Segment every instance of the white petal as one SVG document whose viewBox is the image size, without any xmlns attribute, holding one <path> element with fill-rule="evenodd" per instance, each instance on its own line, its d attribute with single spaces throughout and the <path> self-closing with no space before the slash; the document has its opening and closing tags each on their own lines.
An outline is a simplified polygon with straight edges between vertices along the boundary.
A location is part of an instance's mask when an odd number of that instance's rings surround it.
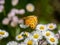
<svg viewBox="0 0 60 45">
<path fill-rule="evenodd" d="M 20 27 L 23 28 L 27 28 L 29 26 L 23 25 L 25 24 L 20 24 Z"/>
</svg>

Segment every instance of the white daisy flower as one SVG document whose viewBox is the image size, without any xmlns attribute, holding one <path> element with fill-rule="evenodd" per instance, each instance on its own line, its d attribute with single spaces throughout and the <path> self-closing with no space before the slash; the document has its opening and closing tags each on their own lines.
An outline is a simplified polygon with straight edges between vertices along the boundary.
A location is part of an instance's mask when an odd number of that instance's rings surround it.
<svg viewBox="0 0 60 45">
<path fill-rule="evenodd" d="M 35 45 L 35 43 L 32 39 L 28 38 L 27 37 L 24 41 L 25 45 Z"/>
<path fill-rule="evenodd" d="M 45 35 L 45 38 L 49 38 L 50 36 L 54 36 L 54 33 L 50 31 L 44 31 L 43 34 L 44 37 Z"/>
<path fill-rule="evenodd" d="M 47 25 L 48 29 L 50 30 L 54 30 L 56 28 L 56 24 L 52 23 L 51 23 Z"/>
<path fill-rule="evenodd" d="M 9 36 L 8 32 L 7 32 L 4 30 L 0 30 L 0 35 L 1 35 L 5 38 Z"/>
<path fill-rule="evenodd" d="M 16 40 L 19 40 L 17 41 L 24 39 L 24 37 L 20 34 L 16 36 Z"/>
<path fill-rule="evenodd" d="M 13 6 L 16 6 L 18 4 L 19 0 L 12 0 L 12 2 L 11 2 Z"/>
<path fill-rule="evenodd" d="M 56 37 L 50 36 L 48 40 L 47 38 L 48 43 L 50 43 L 52 45 L 57 45 L 58 43 L 58 39 Z"/>
<path fill-rule="evenodd" d="M 4 9 L 4 5 L 0 5 L 0 14 Z"/>
<path fill-rule="evenodd" d="M 41 32 L 48 30 L 47 29 L 46 25 L 40 24 L 38 24 L 36 28 L 36 30 L 39 30 Z"/>
<path fill-rule="evenodd" d="M 35 8 L 33 4 L 30 3 L 26 5 L 26 10 L 30 12 L 33 12 Z"/>
<path fill-rule="evenodd" d="M 42 39 L 42 35 L 41 32 L 37 31 L 33 31 L 32 34 L 32 38 L 31 36 L 32 40 L 37 41 L 40 39 Z"/>
<path fill-rule="evenodd" d="M 23 28 L 27 28 L 29 26 L 22 24 L 20 24 L 20 27 Z"/>
<path fill-rule="evenodd" d="M 11 41 L 6 44 L 8 45 L 17 45 L 19 44 L 15 41 Z"/>
</svg>

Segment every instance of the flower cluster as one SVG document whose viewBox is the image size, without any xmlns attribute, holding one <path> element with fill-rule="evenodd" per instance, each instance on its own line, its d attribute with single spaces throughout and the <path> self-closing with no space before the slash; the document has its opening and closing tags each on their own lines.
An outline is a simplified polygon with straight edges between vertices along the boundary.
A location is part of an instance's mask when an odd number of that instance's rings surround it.
<svg viewBox="0 0 60 45">
<path fill-rule="evenodd" d="M 0 0 L 0 11 L 1 13 L 4 9 L 4 6 L 5 0 Z"/>
<path fill-rule="evenodd" d="M 16 40 L 18 40 L 19 41 L 24 39 L 25 38 L 26 38 L 23 43 L 23 44 L 28 45 L 38 45 L 39 40 L 42 40 L 44 36 L 45 40 L 46 38 L 47 43 L 50 43 L 52 45 L 57 45 L 58 43 L 58 38 L 56 38 L 55 34 L 51 31 L 54 30 L 56 28 L 56 24 L 51 23 L 46 25 L 42 24 L 38 24 L 36 27 L 36 30 L 30 33 L 28 32 L 23 32 L 20 34 L 16 36 Z M 24 37 L 25 34 L 26 37 Z"/>
<path fill-rule="evenodd" d="M 9 33 L 4 30 L 1 30 L 0 28 L 0 40 L 9 36 Z"/>
<path fill-rule="evenodd" d="M 8 13 L 8 17 L 3 19 L 2 23 L 5 25 L 6 25 L 10 24 L 12 27 L 16 27 L 18 24 L 23 23 L 23 19 L 17 17 L 16 14 L 24 14 L 25 12 L 25 10 L 23 9 L 18 10 L 16 9 L 12 9 L 10 13 Z"/>
</svg>

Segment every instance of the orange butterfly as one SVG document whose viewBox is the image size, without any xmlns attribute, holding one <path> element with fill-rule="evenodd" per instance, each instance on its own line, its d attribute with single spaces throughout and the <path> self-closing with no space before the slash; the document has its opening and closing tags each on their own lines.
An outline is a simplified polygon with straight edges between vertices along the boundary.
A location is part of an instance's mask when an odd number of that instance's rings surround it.
<svg viewBox="0 0 60 45">
<path fill-rule="evenodd" d="M 32 28 L 33 30 L 35 28 L 38 22 L 37 17 L 38 16 L 29 16 L 25 17 L 25 25 L 26 25 Z"/>
</svg>

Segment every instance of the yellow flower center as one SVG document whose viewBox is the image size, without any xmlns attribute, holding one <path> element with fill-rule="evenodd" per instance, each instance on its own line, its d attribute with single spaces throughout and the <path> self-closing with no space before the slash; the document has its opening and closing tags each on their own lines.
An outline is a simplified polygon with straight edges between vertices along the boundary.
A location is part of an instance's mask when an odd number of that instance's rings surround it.
<svg viewBox="0 0 60 45">
<path fill-rule="evenodd" d="M 39 34 L 34 34 L 33 38 L 34 37 L 36 40 L 39 36 Z"/>
<path fill-rule="evenodd" d="M 32 10 L 32 6 L 29 6 L 28 9 L 31 10 Z"/>
<path fill-rule="evenodd" d="M 30 39 L 27 43 L 27 45 L 33 45 L 33 41 L 31 40 Z"/>
<path fill-rule="evenodd" d="M 41 25 L 40 30 L 44 30 L 44 26 L 42 26 Z"/>
<path fill-rule="evenodd" d="M 19 39 L 23 37 L 21 36 L 20 34 L 18 37 Z"/>
<path fill-rule="evenodd" d="M 55 42 L 55 39 L 54 38 L 50 38 L 51 43 L 52 42 Z"/>
<path fill-rule="evenodd" d="M 46 32 L 46 36 L 50 36 L 50 32 Z"/>
<path fill-rule="evenodd" d="M 1 35 L 4 35 L 6 33 L 4 32 L 0 32 Z"/>
<path fill-rule="evenodd" d="M 53 28 L 53 25 L 50 25 L 49 28 Z"/>
</svg>

